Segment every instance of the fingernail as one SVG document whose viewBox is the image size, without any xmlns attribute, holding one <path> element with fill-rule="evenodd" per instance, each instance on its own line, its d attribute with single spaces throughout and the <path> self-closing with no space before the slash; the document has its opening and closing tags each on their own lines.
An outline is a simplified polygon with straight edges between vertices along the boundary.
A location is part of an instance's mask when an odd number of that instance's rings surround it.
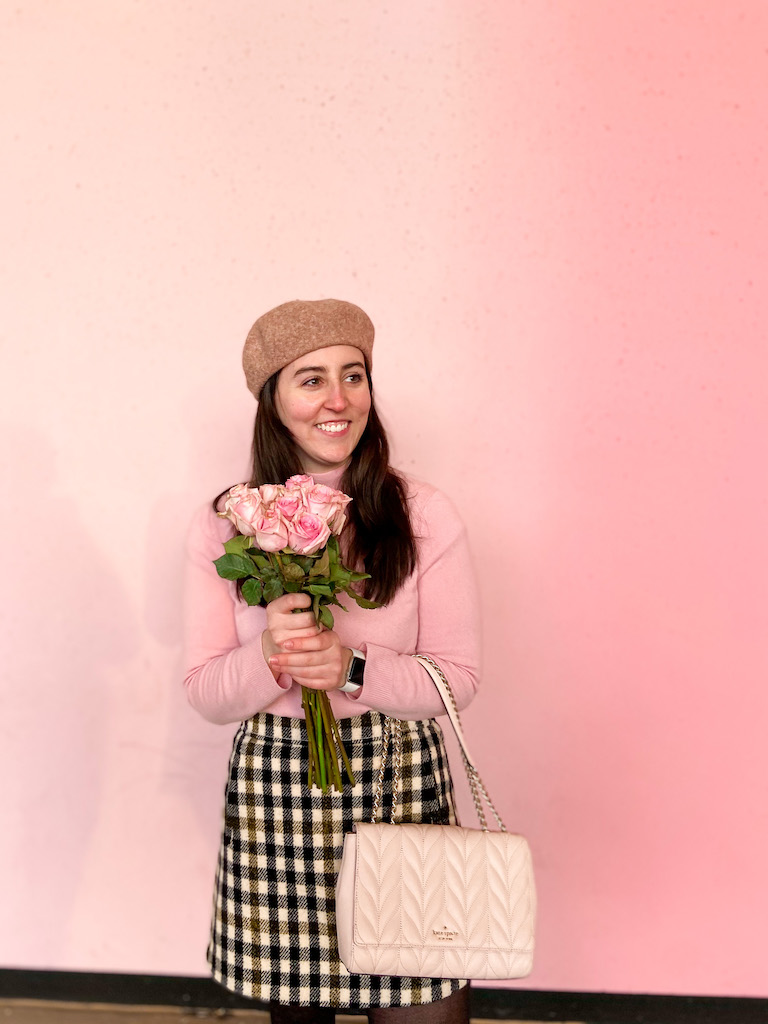
<svg viewBox="0 0 768 1024">
<path fill-rule="evenodd" d="M 279 661 L 277 656 L 271 656 L 269 659 L 269 665 L 273 667 L 277 667 L 279 665 Z"/>
<path fill-rule="evenodd" d="M 286 649 L 292 649 L 294 645 L 293 641 L 289 640 L 287 640 L 283 642 L 282 646 Z"/>
</svg>

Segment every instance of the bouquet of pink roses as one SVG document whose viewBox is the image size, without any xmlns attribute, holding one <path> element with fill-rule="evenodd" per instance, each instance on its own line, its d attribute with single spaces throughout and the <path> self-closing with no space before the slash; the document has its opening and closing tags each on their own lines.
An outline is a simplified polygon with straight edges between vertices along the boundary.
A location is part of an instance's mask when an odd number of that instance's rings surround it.
<svg viewBox="0 0 768 1024">
<path fill-rule="evenodd" d="M 225 554 L 214 561 L 219 575 L 228 580 L 241 581 L 242 598 L 250 605 L 267 604 L 285 593 L 302 592 L 311 595 L 313 612 L 318 625 L 333 629 L 334 621 L 329 605 L 334 605 L 346 610 L 336 595 L 342 591 L 364 608 L 376 608 L 377 604 L 364 598 L 351 585 L 370 577 L 367 573 L 354 572 L 343 565 L 340 555 L 338 537 L 346 521 L 345 508 L 352 499 L 342 492 L 315 482 L 311 476 L 299 475 L 290 478 L 284 485 L 265 484 L 255 489 L 241 483 L 230 489 L 221 517 L 229 518 L 239 533 L 224 544 Z M 351 785 L 355 780 L 326 691 L 301 687 L 309 747 L 310 763 L 308 785 L 317 784 L 325 793 L 329 783 L 340 791 L 342 787 L 337 747 Z"/>
</svg>

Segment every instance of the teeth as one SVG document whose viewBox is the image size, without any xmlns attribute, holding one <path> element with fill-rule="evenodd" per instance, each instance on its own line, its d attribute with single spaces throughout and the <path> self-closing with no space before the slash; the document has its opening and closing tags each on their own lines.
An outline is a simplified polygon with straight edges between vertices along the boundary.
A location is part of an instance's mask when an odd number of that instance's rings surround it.
<svg viewBox="0 0 768 1024">
<path fill-rule="evenodd" d="M 347 426 L 347 422 L 342 423 L 317 424 L 318 428 L 325 432 L 334 433 L 343 431 Z"/>
</svg>

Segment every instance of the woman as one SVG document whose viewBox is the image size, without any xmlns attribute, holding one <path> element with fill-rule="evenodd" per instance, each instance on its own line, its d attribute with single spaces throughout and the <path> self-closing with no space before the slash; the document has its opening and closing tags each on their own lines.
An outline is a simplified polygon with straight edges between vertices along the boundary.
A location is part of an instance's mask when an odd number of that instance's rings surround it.
<svg viewBox="0 0 768 1024">
<path fill-rule="evenodd" d="M 370 374 L 374 326 L 360 307 L 336 300 L 287 302 L 257 319 L 246 340 L 243 361 L 248 387 L 257 399 L 251 486 L 281 482 L 303 472 L 352 496 L 342 542 L 347 564 L 366 567 L 364 594 L 383 606 L 369 611 L 342 597 L 348 612 L 337 609 L 334 630 L 317 629 L 305 594 L 287 594 L 265 607 L 249 607 L 213 567 L 232 526 L 208 506 L 192 526 L 187 593 L 186 687 L 191 703 L 208 721 L 241 724 L 232 751 L 209 956 L 214 977 L 229 989 L 269 1003 L 273 1021 L 333 1021 L 335 1008 L 367 1013 L 372 1022 L 468 1022 L 468 987 L 459 981 L 350 975 L 337 958 L 333 891 L 344 837 L 354 820 L 371 819 L 374 782 L 381 756 L 384 715 L 403 721 L 402 799 L 397 819 L 440 823 L 455 822 L 453 795 L 441 732 L 432 718 L 445 710 L 429 676 L 411 654 L 428 653 L 442 665 L 461 709 L 476 692 L 478 673 L 477 608 L 470 557 L 462 524 L 446 497 L 430 486 L 393 472 L 388 463 L 388 443 L 373 402 Z M 358 783 L 340 793 L 309 791 L 300 686 L 327 690 Z M 390 767 L 385 777 L 384 812 L 389 813 L 392 779 Z"/>
</svg>

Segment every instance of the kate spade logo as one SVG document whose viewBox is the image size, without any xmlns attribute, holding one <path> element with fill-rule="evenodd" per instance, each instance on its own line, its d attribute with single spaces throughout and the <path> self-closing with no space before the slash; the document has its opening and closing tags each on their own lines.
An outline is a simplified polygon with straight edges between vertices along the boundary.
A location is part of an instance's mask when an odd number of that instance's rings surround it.
<svg viewBox="0 0 768 1024">
<path fill-rule="evenodd" d="M 432 931 L 433 937 L 440 941 L 451 942 L 459 935 L 458 931 L 449 929 L 447 925 L 444 925 L 442 929 L 437 929 L 433 928 Z"/>
</svg>

